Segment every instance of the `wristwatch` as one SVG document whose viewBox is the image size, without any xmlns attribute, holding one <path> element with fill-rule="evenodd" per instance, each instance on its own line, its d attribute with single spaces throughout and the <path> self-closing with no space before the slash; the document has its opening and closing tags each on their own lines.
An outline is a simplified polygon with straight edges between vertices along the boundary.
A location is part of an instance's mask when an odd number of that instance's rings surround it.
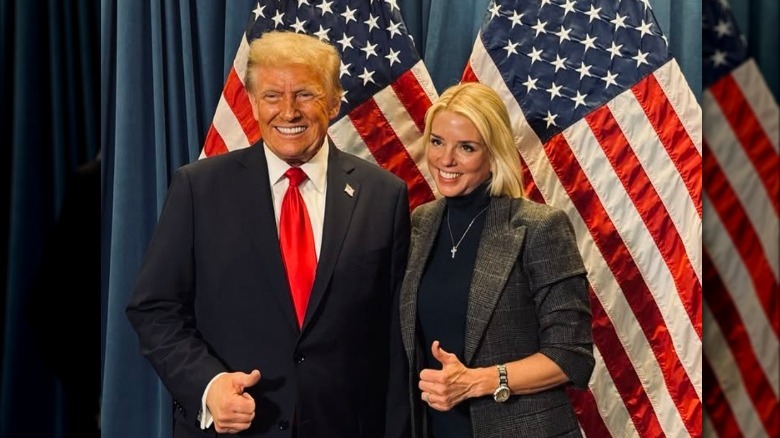
<svg viewBox="0 0 780 438">
<path fill-rule="evenodd" d="M 504 364 L 498 364 L 497 366 L 499 374 L 499 384 L 497 388 L 493 393 L 493 397 L 496 402 L 500 403 L 504 402 L 508 400 L 510 396 L 510 390 L 508 386 L 508 381 L 506 367 Z"/>
</svg>

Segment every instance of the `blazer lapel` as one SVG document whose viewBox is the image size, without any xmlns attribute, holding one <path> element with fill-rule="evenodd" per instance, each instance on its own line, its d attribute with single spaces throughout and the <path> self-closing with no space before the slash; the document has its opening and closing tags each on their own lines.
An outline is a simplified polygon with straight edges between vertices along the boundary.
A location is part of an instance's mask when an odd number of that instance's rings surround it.
<svg viewBox="0 0 780 438">
<path fill-rule="evenodd" d="M 441 222 L 446 201 L 442 198 L 433 203 L 429 208 L 425 208 L 422 212 L 413 222 L 411 237 L 411 247 L 405 277 L 402 285 L 400 309 L 400 321 L 404 346 L 410 365 L 414 366 L 417 313 L 417 297 L 421 278 L 428 259 Z"/>
<path fill-rule="evenodd" d="M 357 201 L 361 194 L 360 183 L 350 176 L 353 166 L 341 159 L 341 152 L 328 141 L 329 152 L 327 176 L 327 186 L 321 250 L 314 282 L 308 304 L 303 326 L 303 330 L 305 330 L 325 294 L 336 263 L 339 257 L 344 239 Z M 352 189 L 350 194 L 346 190 L 348 185 Z"/>
<path fill-rule="evenodd" d="M 522 227 L 513 230 L 510 226 L 512 200 L 508 198 L 497 198 L 492 198 L 479 246 L 469 294 L 466 324 L 464 355 L 464 362 L 468 367 L 471 363 L 475 352 L 483 336 L 498 301 L 504 289 L 507 280 L 518 258 L 525 234 L 526 228 Z"/>
<path fill-rule="evenodd" d="M 258 261 L 257 266 L 265 272 L 270 285 L 271 294 L 275 296 L 283 313 L 293 330 L 298 331 L 298 326 L 290 296 L 290 292 L 281 255 L 276 227 L 267 165 L 262 142 L 258 142 L 243 156 L 242 163 L 246 167 L 246 171 L 238 175 L 237 193 L 246 193 L 247 198 L 242 202 L 246 207 L 246 226 Z"/>
</svg>

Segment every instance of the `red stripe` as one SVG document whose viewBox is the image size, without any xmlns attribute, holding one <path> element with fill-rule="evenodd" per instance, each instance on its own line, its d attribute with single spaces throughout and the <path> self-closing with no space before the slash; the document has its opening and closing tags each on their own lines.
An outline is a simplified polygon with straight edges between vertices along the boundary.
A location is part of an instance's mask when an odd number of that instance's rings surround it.
<svg viewBox="0 0 780 438">
<path fill-rule="evenodd" d="M 211 156 L 221 154 L 227 152 L 228 150 L 222 138 L 216 130 L 213 123 L 209 128 L 204 144 L 204 152 L 206 156 Z"/>
<path fill-rule="evenodd" d="M 522 180 L 524 185 L 524 192 L 528 198 L 540 203 L 546 203 L 534 180 L 532 175 L 527 165 L 521 155 L 520 160 Z"/>
<path fill-rule="evenodd" d="M 260 136 L 260 132 L 258 124 L 253 115 L 249 98 L 244 86 L 238 77 L 235 68 L 231 67 L 223 92 L 224 97 L 235 116 L 247 138 L 250 145 L 259 140 Z"/>
<path fill-rule="evenodd" d="M 732 298 L 713 265 L 707 251 L 703 247 L 704 265 L 704 279 L 707 285 L 706 300 L 721 330 L 725 337 L 733 356 L 738 359 L 735 365 L 739 370 L 747 392 L 766 431 L 771 436 L 773 431 L 780 432 L 780 410 L 778 410 L 778 400 L 756 356 L 743 322 L 735 307 Z M 714 357 L 718 352 L 708 350 L 708 357 Z"/>
<path fill-rule="evenodd" d="M 700 339 L 702 335 L 701 285 L 686 251 L 683 241 L 668 213 L 662 200 L 645 172 L 643 167 L 606 104 L 586 115 L 586 120 L 627 193 L 631 199 L 669 269 L 675 284 L 678 295 Z"/>
<path fill-rule="evenodd" d="M 709 352 L 702 357 L 702 371 L 705 391 L 704 394 L 704 404 L 715 433 L 720 437 L 726 438 L 739 437 L 744 436 L 738 424 L 725 396 L 707 358 L 711 354 Z"/>
<path fill-rule="evenodd" d="M 590 390 L 578 390 L 567 388 L 567 392 L 570 400 L 573 405 L 578 421 L 586 436 L 591 437 L 609 437 L 610 433 L 605 424 L 596 404 L 595 398 Z"/>
<path fill-rule="evenodd" d="M 725 75 L 708 89 L 717 102 L 748 157 L 752 163 L 769 196 L 776 214 L 780 214 L 780 162 L 780 158 L 758 120 L 750 104 L 741 92 L 738 85 L 731 75 Z"/>
<path fill-rule="evenodd" d="M 562 135 L 558 134 L 545 144 L 545 150 L 552 166 L 570 198 L 584 220 L 594 240 L 606 262 L 620 286 L 644 333 L 662 370 L 666 384 L 688 432 L 693 435 L 699 435 L 701 431 L 701 402 L 685 370 L 675 352 L 674 346 L 662 315 L 630 253 L 621 239 L 596 193 Z"/>
<path fill-rule="evenodd" d="M 752 279 L 755 291 L 765 313 L 770 321 L 775 334 L 780 336 L 780 320 L 774 315 L 778 305 L 777 293 L 778 289 L 778 283 L 773 274 L 765 253 L 761 250 L 762 246 L 758 235 L 746 213 L 744 208 L 705 141 L 703 145 L 704 156 L 703 165 L 703 170 L 707 178 L 705 189 L 717 214 L 727 230 L 731 239 Z"/>
<path fill-rule="evenodd" d="M 593 336 L 594 342 L 600 351 L 606 353 L 602 355 L 605 365 L 637 430 L 641 436 L 652 437 L 659 437 L 664 436 L 663 430 L 643 385 L 624 348 L 610 319 L 599 300 L 591 290 L 591 307 L 593 318 Z M 610 436 L 608 435 L 593 435 L 597 436 Z"/>
<path fill-rule="evenodd" d="M 391 85 L 395 93 L 414 122 L 421 133 L 425 130 L 425 114 L 427 110 L 431 105 L 430 100 L 411 69 L 410 69 L 397 78 Z"/>
<path fill-rule="evenodd" d="M 700 163 L 702 159 L 674 109 L 654 75 L 649 75 L 633 87 L 632 91 L 640 103 L 647 117 L 680 175 L 684 183 L 700 217 L 702 213 L 702 204 L 701 195 L 702 179 Z"/>
<path fill-rule="evenodd" d="M 467 63 L 463 73 L 462 76 L 461 81 L 464 82 L 478 82 L 478 78 L 474 72 L 470 63 Z"/>
<path fill-rule="evenodd" d="M 369 99 L 356 107 L 349 113 L 349 117 L 356 130 L 361 137 L 376 160 L 378 164 L 405 180 L 409 189 L 409 198 L 411 209 L 421 204 L 434 199 L 433 193 L 417 166 L 373 99 Z"/>
</svg>

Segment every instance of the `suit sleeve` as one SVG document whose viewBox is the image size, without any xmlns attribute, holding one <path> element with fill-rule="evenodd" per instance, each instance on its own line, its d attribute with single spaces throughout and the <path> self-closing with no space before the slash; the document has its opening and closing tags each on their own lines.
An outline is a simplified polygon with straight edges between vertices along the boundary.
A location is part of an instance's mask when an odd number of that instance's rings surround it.
<svg viewBox="0 0 780 438">
<path fill-rule="evenodd" d="M 539 325 L 541 348 L 540 352 L 555 362 L 569 378 L 573 385 L 580 388 L 586 388 L 595 362 L 592 351 L 591 316 L 586 272 L 581 256 L 576 245 L 575 235 L 568 217 L 561 210 L 556 210 L 544 218 L 541 222 L 529 235 L 525 264 L 530 278 Z"/>
<path fill-rule="evenodd" d="M 410 222 L 408 196 L 405 184 L 397 199 L 395 212 L 392 263 L 393 298 L 391 310 L 389 377 L 386 422 L 386 438 L 398 438 L 411 436 L 411 409 L 409 403 L 409 396 L 408 367 L 403 346 L 400 325 L 400 290 L 406 268 L 410 236 Z"/>
<path fill-rule="evenodd" d="M 194 228 L 194 205 L 191 182 L 187 171 L 181 168 L 174 176 L 160 217 L 151 241 L 146 251 L 126 313 L 139 338 L 141 352 L 150 362 L 177 403 L 184 407 L 184 414 L 194 421 L 201 404 L 201 398 L 208 382 L 217 374 L 226 370 L 219 360 L 210 353 L 196 326 L 193 304 L 196 293 L 195 283 Z"/>
</svg>

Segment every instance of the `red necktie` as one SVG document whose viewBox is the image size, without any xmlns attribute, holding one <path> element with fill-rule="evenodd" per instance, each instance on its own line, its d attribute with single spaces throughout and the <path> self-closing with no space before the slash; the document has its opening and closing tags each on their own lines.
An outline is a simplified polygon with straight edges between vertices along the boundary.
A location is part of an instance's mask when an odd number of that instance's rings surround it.
<svg viewBox="0 0 780 438">
<path fill-rule="evenodd" d="M 298 188 L 299 184 L 308 177 L 300 168 L 292 167 L 284 173 L 290 182 L 282 203 L 280 222 L 280 245 L 299 326 L 302 326 L 314 279 L 317 264 L 313 234 L 309 217 L 306 206 Z"/>
</svg>

